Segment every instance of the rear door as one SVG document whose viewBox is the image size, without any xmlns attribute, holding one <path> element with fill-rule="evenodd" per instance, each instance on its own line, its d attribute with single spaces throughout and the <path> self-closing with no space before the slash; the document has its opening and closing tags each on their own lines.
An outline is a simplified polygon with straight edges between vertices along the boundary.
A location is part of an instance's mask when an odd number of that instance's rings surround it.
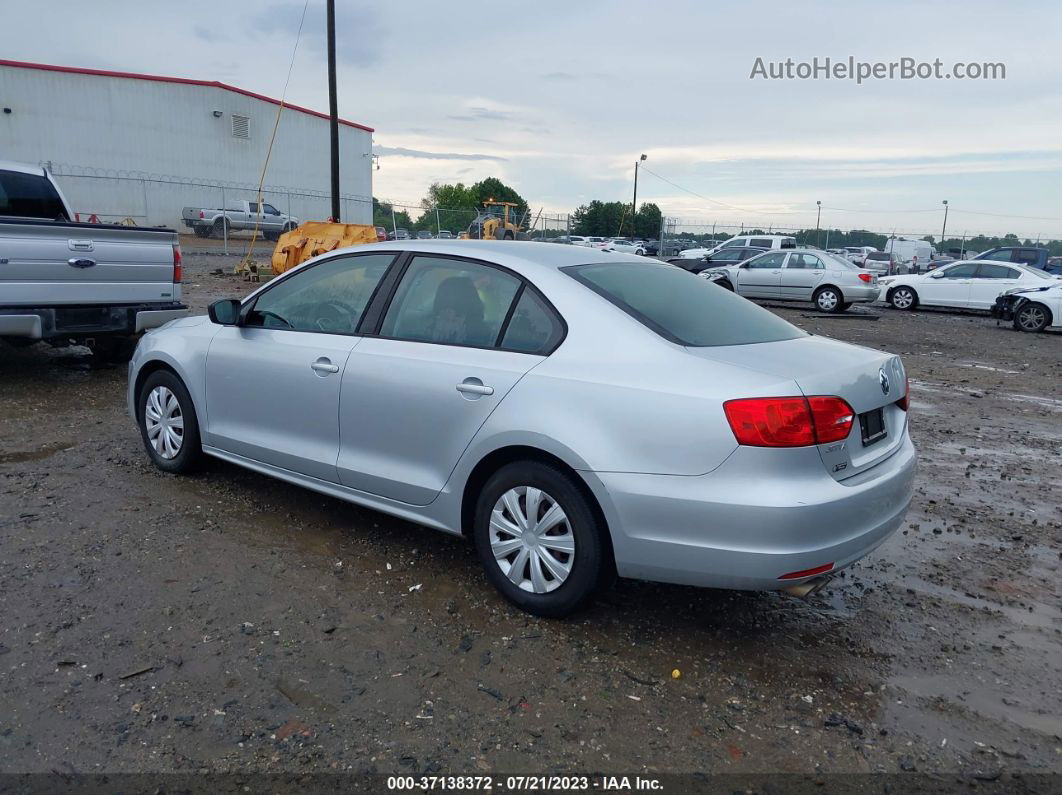
<svg viewBox="0 0 1062 795">
<path fill-rule="evenodd" d="M 744 297 L 775 298 L 780 297 L 780 284 L 783 265 L 787 256 L 786 252 L 776 251 L 749 260 L 738 269 L 736 291 Z"/>
<path fill-rule="evenodd" d="M 411 257 L 379 326 L 379 335 L 369 336 L 353 351 L 343 376 L 338 469 L 342 485 L 405 503 L 425 506 L 439 494 L 468 444 L 505 395 L 559 340 L 561 324 L 543 299 L 515 274 L 481 261 L 424 254 Z"/>
<path fill-rule="evenodd" d="M 245 307 L 241 326 L 221 328 L 211 342 L 206 361 L 206 415 L 204 425 L 204 443 L 235 455 L 328 482 L 338 482 L 336 459 L 339 453 L 341 384 L 348 358 L 361 339 L 356 333 L 363 314 L 395 254 L 374 253 L 328 258 L 276 281 Z"/>
<path fill-rule="evenodd" d="M 782 299 L 810 301 L 815 290 L 822 282 L 825 271 L 825 266 L 821 259 L 814 254 L 806 253 L 790 253 L 781 274 L 779 294 Z"/>
<path fill-rule="evenodd" d="M 1019 285 L 1020 272 L 1016 269 L 1003 264 L 989 261 L 984 261 L 979 264 L 977 272 L 971 281 L 968 305 L 978 309 L 991 309 L 1000 293 Z"/>
</svg>

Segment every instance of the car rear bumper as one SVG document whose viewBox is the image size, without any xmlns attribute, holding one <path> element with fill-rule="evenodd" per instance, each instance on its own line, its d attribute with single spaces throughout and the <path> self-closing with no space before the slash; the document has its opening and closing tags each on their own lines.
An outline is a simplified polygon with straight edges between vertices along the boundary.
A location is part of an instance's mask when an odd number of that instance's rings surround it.
<svg viewBox="0 0 1062 795">
<path fill-rule="evenodd" d="M 83 339 L 109 334 L 137 334 L 188 314 L 188 307 L 180 303 L 166 304 L 124 305 L 114 306 L 104 305 L 0 308 L 0 337 L 17 337 L 29 339 Z"/>
<path fill-rule="evenodd" d="M 912 497 L 917 455 L 906 431 L 904 441 L 889 458 L 845 481 L 837 481 L 825 470 L 817 447 L 786 450 L 740 447 L 716 471 L 697 477 L 619 473 L 593 473 L 609 523 L 619 576 L 699 586 L 749 590 L 776 590 L 811 578 L 781 579 L 783 575 L 832 564 L 832 573 L 867 555 L 901 525 Z"/>
<path fill-rule="evenodd" d="M 843 287 L 842 289 L 844 296 L 846 302 L 860 303 L 865 302 L 873 302 L 877 300 L 881 290 L 880 285 L 872 285 L 865 287 Z"/>
</svg>

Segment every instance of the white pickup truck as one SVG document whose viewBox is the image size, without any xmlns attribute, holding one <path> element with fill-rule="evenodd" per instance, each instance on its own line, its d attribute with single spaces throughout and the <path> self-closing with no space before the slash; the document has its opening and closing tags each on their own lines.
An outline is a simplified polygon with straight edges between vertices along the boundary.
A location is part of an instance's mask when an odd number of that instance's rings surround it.
<svg viewBox="0 0 1062 795">
<path fill-rule="evenodd" d="M 253 201 L 239 201 L 228 207 L 214 209 L 195 207 L 183 207 L 182 212 L 182 223 L 194 231 L 197 237 L 206 238 L 211 236 L 221 238 L 229 232 L 239 230 L 253 230 L 257 224 L 258 231 L 267 239 L 276 240 L 282 234 L 299 226 L 299 218 L 282 213 L 269 203 Z"/>
<path fill-rule="evenodd" d="M 188 308 L 181 303 L 181 251 L 174 229 L 145 229 L 116 225 L 70 222 L 73 215 L 57 184 L 46 170 L 38 166 L 0 161 L 0 339 L 13 344 L 27 344 L 42 340 L 57 346 L 75 343 L 88 345 L 100 357 L 121 360 L 130 356 L 139 333 L 188 314 Z"/>
</svg>

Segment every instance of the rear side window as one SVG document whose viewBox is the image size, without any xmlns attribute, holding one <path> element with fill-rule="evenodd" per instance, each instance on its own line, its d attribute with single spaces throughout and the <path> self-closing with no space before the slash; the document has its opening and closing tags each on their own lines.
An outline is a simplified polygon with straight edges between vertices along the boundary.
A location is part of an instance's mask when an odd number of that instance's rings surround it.
<svg viewBox="0 0 1062 795">
<path fill-rule="evenodd" d="M 605 263 L 566 267 L 562 270 L 664 338 L 681 345 L 700 347 L 735 345 L 777 341 L 806 336 L 804 332 L 770 312 L 721 287 L 688 272 L 665 263 Z"/>
<path fill-rule="evenodd" d="M 772 248 L 772 239 L 756 239 L 754 238 L 750 240 L 749 245 L 753 247 Z"/>
<path fill-rule="evenodd" d="M 55 220 L 62 218 L 67 221 L 65 208 L 57 192 L 49 180 L 42 175 L 0 170 L 0 216 L 9 216 Z"/>
<path fill-rule="evenodd" d="M 525 287 L 516 305 L 507 327 L 501 343 L 501 348 L 524 353 L 545 354 L 552 350 L 559 342 L 564 333 L 561 323 L 552 311 L 533 290 Z"/>
<path fill-rule="evenodd" d="M 381 331 L 381 336 L 412 341 L 481 347 L 494 347 L 521 282 L 508 272 L 479 263 L 458 259 L 417 256 L 410 263 L 386 314 Z"/>
<path fill-rule="evenodd" d="M 1001 279 L 1015 279 L 1019 276 L 1018 272 L 1011 268 L 1002 265 L 986 262 L 980 265 L 977 274 L 978 278 Z"/>
</svg>

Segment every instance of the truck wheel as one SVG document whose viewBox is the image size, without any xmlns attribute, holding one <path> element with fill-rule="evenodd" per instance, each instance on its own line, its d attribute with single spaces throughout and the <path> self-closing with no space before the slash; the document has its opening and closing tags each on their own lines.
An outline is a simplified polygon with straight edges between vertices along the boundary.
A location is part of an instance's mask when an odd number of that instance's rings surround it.
<svg viewBox="0 0 1062 795">
<path fill-rule="evenodd" d="M 1014 328 L 1021 331 L 1033 333 L 1041 331 L 1049 325 L 1051 318 L 1050 312 L 1043 304 L 1028 302 L 1016 313 L 1013 322 Z"/>
<path fill-rule="evenodd" d="M 228 223 L 223 219 L 217 219 L 211 227 L 211 234 L 215 237 L 219 238 L 226 237 L 228 232 L 231 232 L 231 229 L 228 229 Z"/>
<path fill-rule="evenodd" d="M 181 380 L 170 370 L 159 370 L 149 375 L 141 387 L 137 399 L 137 419 L 144 445 L 154 464 L 163 471 L 175 474 L 183 474 L 194 470 L 201 462 L 203 456 L 197 419 L 190 396 Z"/>
</svg>

